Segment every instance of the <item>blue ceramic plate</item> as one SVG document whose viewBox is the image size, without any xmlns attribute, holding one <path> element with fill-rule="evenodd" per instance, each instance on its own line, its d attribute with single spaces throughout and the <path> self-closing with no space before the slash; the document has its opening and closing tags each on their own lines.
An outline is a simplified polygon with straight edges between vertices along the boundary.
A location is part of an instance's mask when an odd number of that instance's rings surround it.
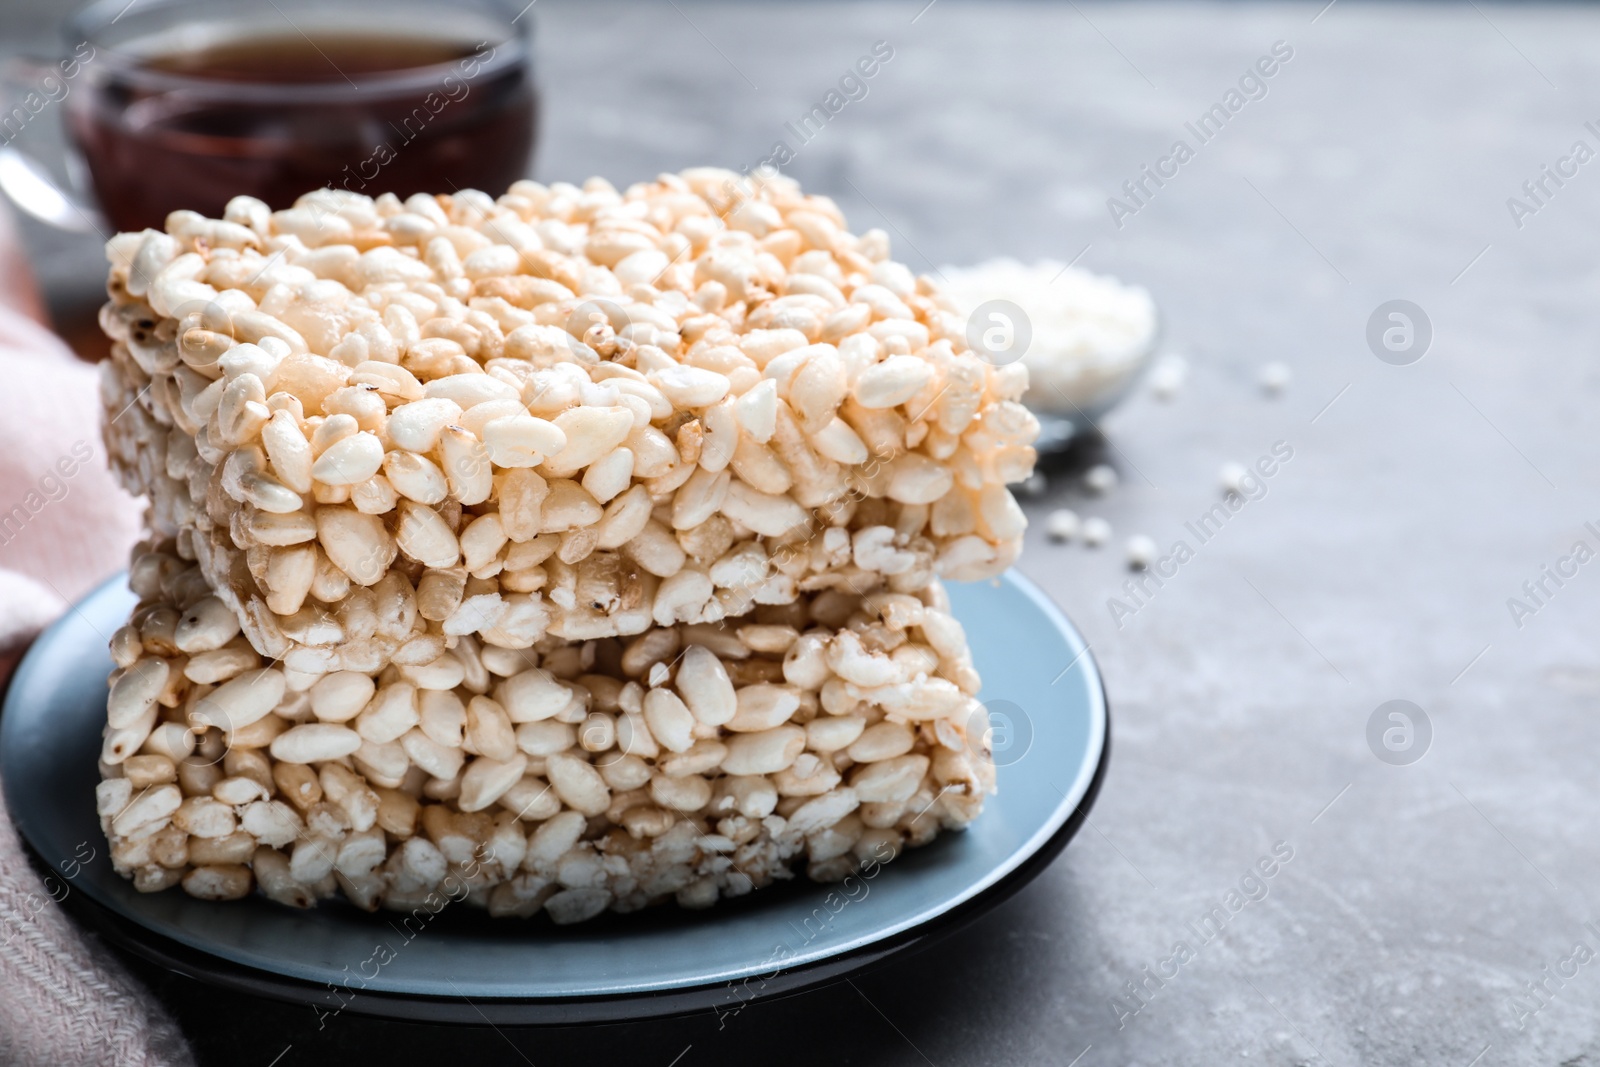
<svg viewBox="0 0 1600 1067">
<path fill-rule="evenodd" d="M 107 642 L 135 602 L 120 578 L 99 588 L 37 641 L 12 679 L 0 724 L 0 771 L 11 812 L 43 865 L 72 874 L 64 903 L 118 944 L 186 973 L 255 993 L 342 1010 L 423 1020 L 531 1024 L 634 1018 L 727 1007 L 839 977 L 957 927 L 1006 897 L 1039 872 L 1070 838 L 1093 801 L 1105 764 L 1109 714 L 1100 678 L 1082 639 L 1063 615 L 1030 583 L 1012 572 L 996 582 L 950 587 L 955 613 L 965 624 L 994 725 L 999 791 L 972 827 L 906 853 L 868 878 L 837 887 L 796 880 L 696 913 L 667 906 L 558 929 L 545 920 L 492 920 L 471 908 L 448 908 L 422 927 L 332 901 L 303 913 L 257 898 L 231 903 L 203 902 L 175 890 L 144 896 L 113 872 L 92 806 L 109 662 Z"/>
</svg>

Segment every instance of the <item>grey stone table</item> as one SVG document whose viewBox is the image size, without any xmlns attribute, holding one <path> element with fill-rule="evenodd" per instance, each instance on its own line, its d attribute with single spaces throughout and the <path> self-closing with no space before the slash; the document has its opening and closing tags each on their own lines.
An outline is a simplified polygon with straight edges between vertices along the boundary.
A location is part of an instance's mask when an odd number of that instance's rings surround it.
<svg viewBox="0 0 1600 1067">
<path fill-rule="evenodd" d="M 753 164 L 786 139 L 794 176 L 836 197 L 857 227 L 887 228 L 899 255 L 923 270 L 1000 254 L 1069 260 L 1149 286 L 1165 311 L 1168 346 L 1190 360 L 1189 386 L 1169 404 L 1141 394 L 1107 420 L 1102 450 L 1123 481 L 1107 498 L 1086 498 L 1062 470 L 1029 515 L 1064 506 L 1107 517 L 1118 532 L 1195 549 L 1152 596 L 1129 598 L 1121 549 L 1051 545 L 1036 521 L 1020 566 L 1078 620 L 1103 668 L 1114 706 L 1113 766 L 1089 825 L 1036 883 L 966 931 L 915 957 L 825 990 L 748 1010 L 719 1031 L 715 1018 L 553 1032 L 436 1031 L 343 1018 L 320 1033 L 310 1012 L 232 997 L 147 971 L 210 1060 L 239 1064 L 430 1060 L 462 1048 L 461 1062 L 992 1064 L 1588 1064 L 1600 1061 L 1599 912 L 1600 562 L 1578 563 L 1600 548 L 1597 344 L 1600 162 L 1577 163 L 1600 148 L 1600 69 L 1592 57 L 1600 13 L 1585 8 L 1293 3 L 1230 5 L 895 2 L 595 5 L 546 0 L 537 6 L 548 116 L 536 176 L 630 181 L 691 164 Z M 879 39 L 895 50 L 868 92 L 804 146 L 786 129 Z M 1186 526 L 1219 500 L 1218 467 L 1271 454 L 1275 445 L 1293 456 L 1203 545 Z M 1366 340 L 1369 317 L 1392 299 L 1413 300 L 1431 323 L 1431 347 L 1410 366 L 1380 362 Z M 58 307 L 95 290 L 95 248 L 34 233 Z M 1292 51 L 1203 142 L 1187 128 L 1227 95 L 1273 46 Z M 1432 732 L 1383 721 L 1399 753 L 1367 740 L 1374 710 L 1397 698 L 1420 706 Z M 0 15 L 14 48 L 44 34 L 49 4 L 35 0 Z M 1182 139 L 1194 155 L 1135 202 L 1121 191 Z M 1263 396 L 1256 372 L 1274 359 L 1294 368 L 1284 396 Z"/>
</svg>

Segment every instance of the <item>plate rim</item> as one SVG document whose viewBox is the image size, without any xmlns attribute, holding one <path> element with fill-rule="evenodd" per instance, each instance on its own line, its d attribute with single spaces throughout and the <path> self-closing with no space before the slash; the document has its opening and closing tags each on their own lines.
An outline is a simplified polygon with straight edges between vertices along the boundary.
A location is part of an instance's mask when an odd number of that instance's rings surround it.
<svg viewBox="0 0 1600 1067">
<path fill-rule="evenodd" d="M 1110 757 L 1110 709 L 1102 675 L 1091 647 L 1068 617 L 1026 576 L 1012 568 L 992 582 L 1009 584 L 1045 614 L 1075 654 L 1067 669 L 1082 662 L 1090 714 L 1086 751 L 1062 804 L 1005 862 L 994 866 L 934 915 L 890 926 L 885 933 L 779 969 L 700 983 L 606 993 L 541 996 L 450 995 L 366 988 L 343 1002 L 341 1010 L 384 1017 L 449 1022 L 565 1025 L 686 1014 L 712 1007 L 717 992 L 761 977 L 764 990 L 755 996 L 734 998 L 742 1004 L 796 993 L 943 938 L 1016 893 L 1051 863 L 1075 834 L 1098 796 Z M 199 974 L 234 989 L 292 1002 L 333 1007 L 332 987 L 305 978 L 235 960 L 162 933 L 85 892 L 71 895 L 87 905 L 75 909 L 90 925 L 127 950 L 184 975 Z M 40 636 L 13 672 L 0 703 L 0 756 L 6 751 L 14 716 L 4 714 L 40 667 L 34 653 L 81 613 L 78 603 Z M 13 791 L 12 776 L 4 777 L 6 798 L 28 853 L 49 871 L 29 832 L 29 820 Z M 94 587 L 85 600 L 126 579 L 121 573 Z"/>
<path fill-rule="evenodd" d="M 368 1017 L 421 1023 L 478 1026 L 584 1026 L 689 1016 L 709 1011 L 722 1013 L 716 996 L 736 983 L 722 982 L 648 992 L 531 998 L 444 996 L 363 989 L 339 1004 L 335 995 L 311 982 L 237 963 L 154 932 L 83 894 L 74 894 L 62 903 L 117 947 L 189 979 L 211 981 L 230 990 L 289 1003 Z M 1081 827 L 1101 790 L 1109 762 L 1109 734 L 1085 794 L 1063 825 L 1038 849 L 999 881 L 939 915 L 879 941 L 797 967 L 778 969 L 754 995 L 736 998 L 727 1006 L 733 1015 L 747 1006 L 801 994 L 919 952 L 960 931 L 1019 892 L 1052 864 Z M 40 861 L 31 844 L 24 843 L 29 855 Z"/>
</svg>

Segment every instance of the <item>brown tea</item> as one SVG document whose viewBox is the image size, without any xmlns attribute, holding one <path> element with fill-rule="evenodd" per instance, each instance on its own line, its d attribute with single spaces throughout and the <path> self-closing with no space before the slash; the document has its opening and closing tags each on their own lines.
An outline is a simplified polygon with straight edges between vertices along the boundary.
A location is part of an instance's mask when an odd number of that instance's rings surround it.
<svg viewBox="0 0 1600 1067">
<path fill-rule="evenodd" d="M 418 32 L 359 33 L 327 30 L 215 37 L 181 46 L 178 33 L 125 51 L 136 59 L 96 70 L 87 91 L 69 101 L 69 124 L 105 214 L 119 230 L 160 227 L 169 212 L 183 207 L 217 218 L 230 198 L 246 193 L 279 209 L 316 187 L 331 186 L 370 195 L 448 192 L 469 187 L 497 193 L 525 173 L 535 136 L 537 97 L 521 40 L 493 44 Z"/>
<path fill-rule="evenodd" d="M 190 51 L 156 53 L 143 63 L 146 69 L 193 77 L 239 82 L 314 83 L 366 75 L 393 73 L 462 61 L 477 51 L 471 43 L 420 37 L 327 32 L 310 39 L 295 33 L 261 39 L 222 40 Z"/>
</svg>

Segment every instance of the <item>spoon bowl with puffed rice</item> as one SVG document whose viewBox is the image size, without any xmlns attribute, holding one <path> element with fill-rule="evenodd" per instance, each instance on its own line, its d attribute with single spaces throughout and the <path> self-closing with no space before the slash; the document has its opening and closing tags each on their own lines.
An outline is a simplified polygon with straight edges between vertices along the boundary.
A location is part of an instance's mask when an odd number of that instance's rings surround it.
<svg viewBox="0 0 1600 1067">
<path fill-rule="evenodd" d="M 968 323 L 969 344 L 999 364 L 1019 360 L 1029 369 L 1030 384 L 1023 401 L 1040 417 L 1041 433 L 1036 445 L 1042 452 L 1064 448 L 1076 433 L 1090 430 L 1131 391 L 1157 351 L 1161 330 L 1157 308 L 1147 289 L 1055 261 L 1044 260 L 1031 265 L 1002 257 L 967 268 L 945 267 L 939 273 L 946 295 Z"/>
</svg>

